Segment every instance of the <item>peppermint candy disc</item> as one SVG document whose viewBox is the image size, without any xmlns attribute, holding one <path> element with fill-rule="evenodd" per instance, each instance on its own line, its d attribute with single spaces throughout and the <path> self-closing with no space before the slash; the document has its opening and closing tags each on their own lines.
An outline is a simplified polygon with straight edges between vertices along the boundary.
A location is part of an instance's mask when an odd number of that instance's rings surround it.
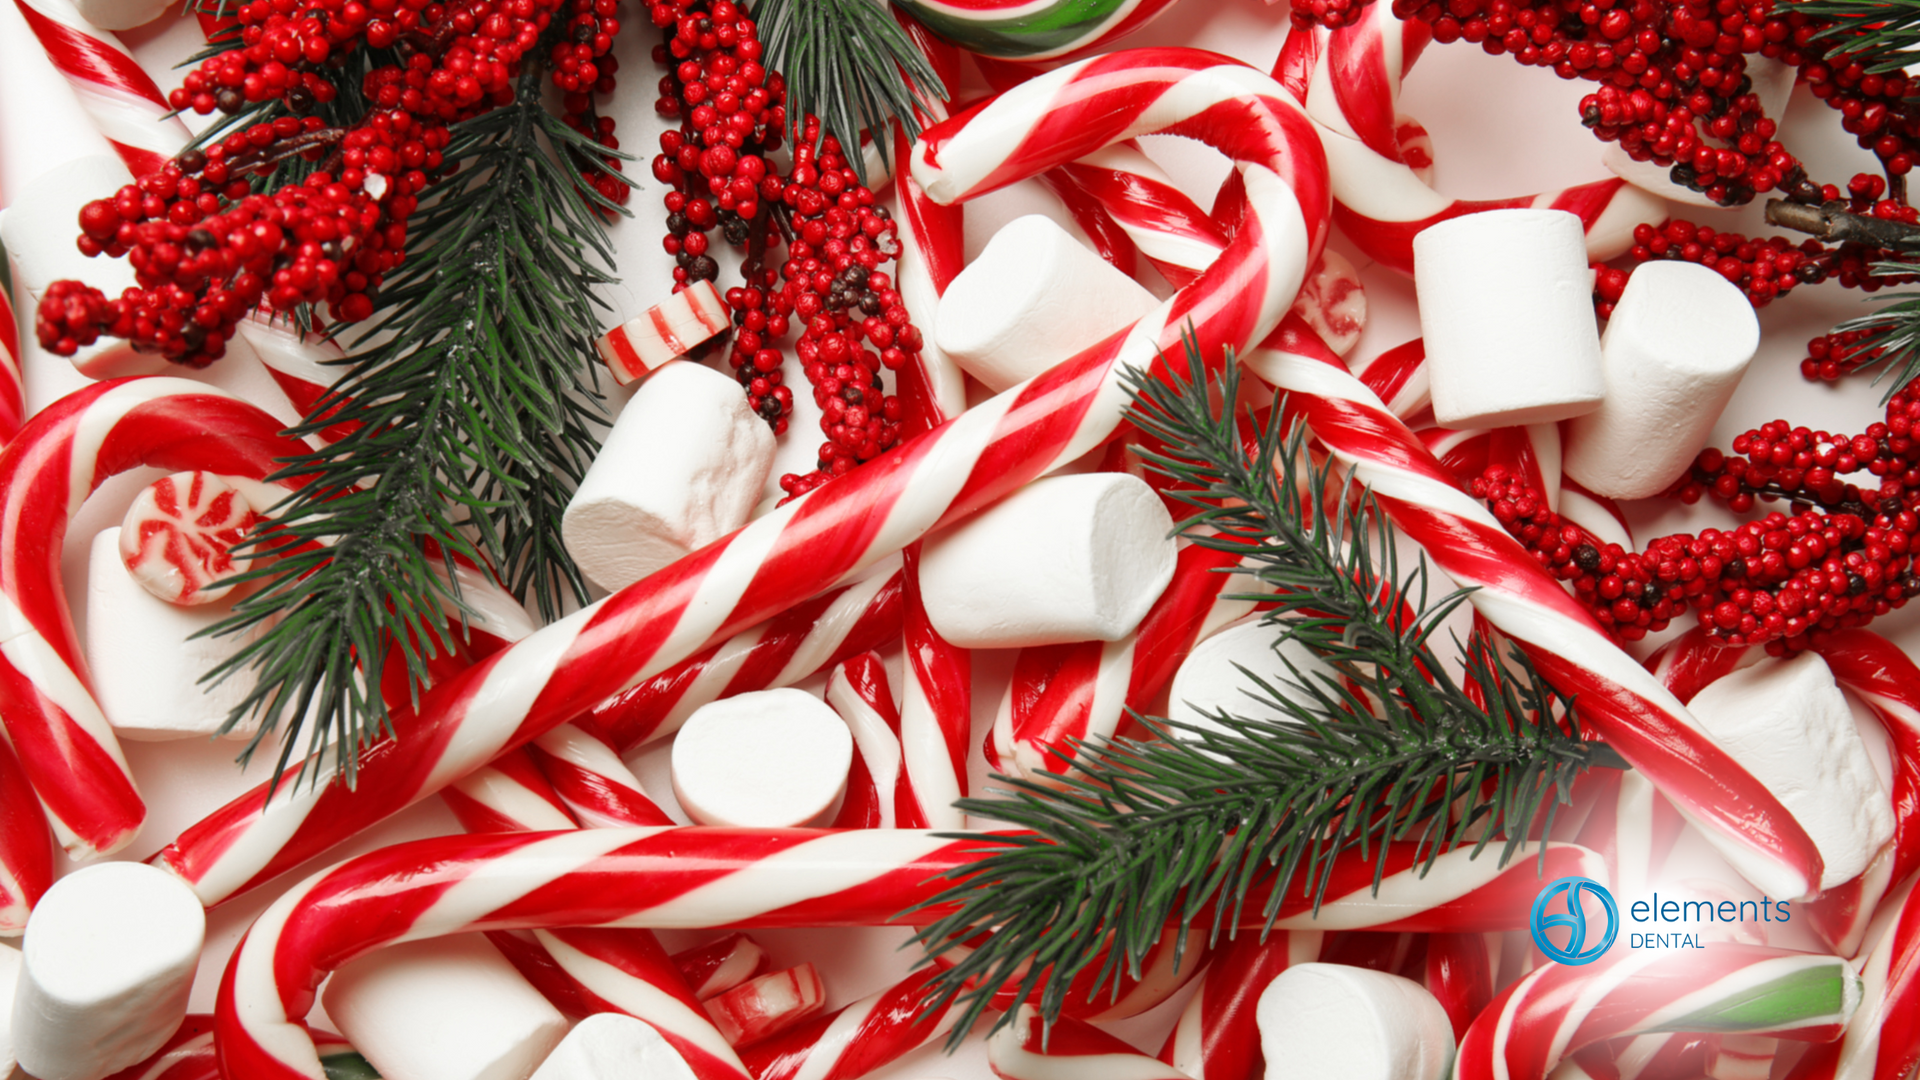
<svg viewBox="0 0 1920 1080">
<path fill-rule="evenodd" d="M 120 542 L 122 559 L 135 580 L 152 595 L 171 603 L 189 606 L 215 602 L 229 595 L 233 586 L 214 584 L 248 570 L 253 560 L 233 555 L 232 549 L 260 518 L 250 502 L 222 477 L 202 470 L 171 474 L 146 487 L 135 499 L 124 517 Z"/>
</svg>

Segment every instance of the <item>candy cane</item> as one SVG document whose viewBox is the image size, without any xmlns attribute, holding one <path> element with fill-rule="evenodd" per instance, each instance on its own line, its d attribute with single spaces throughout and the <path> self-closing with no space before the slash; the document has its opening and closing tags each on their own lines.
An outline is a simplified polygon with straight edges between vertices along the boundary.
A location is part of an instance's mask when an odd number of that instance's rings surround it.
<svg viewBox="0 0 1920 1080">
<path fill-rule="evenodd" d="M 251 887 L 434 791 L 494 756 L 586 711 L 716 641 L 857 574 L 937 528 L 962 518 L 1113 438 L 1125 420 L 1127 373 L 1151 369 L 1189 333 L 1209 357 L 1263 338 L 1286 310 L 1324 236 L 1326 199 L 1317 140 L 1299 109 L 1268 77 L 1235 62 L 1196 50 L 1156 49 L 1113 54 L 1059 69 L 929 131 L 914 151 L 914 174 L 934 199 L 956 201 L 1014 181 L 1118 140 L 1158 130 L 1204 136 L 1237 160 L 1249 194 L 1234 240 L 1207 274 L 1126 330 L 616 594 L 546 628 L 435 690 L 416 714 L 395 717 L 396 738 L 411 743 L 406 754 L 391 753 L 392 740 L 364 751 L 358 789 L 328 783 L 330 767 L 315 773 L 318 789 L 267 797 L 265 786 L 224 808 L 156 857 L 211 901 Z"/>
<path fill-rule="evenodd" d="M 827 682 L 826 699 L 853 732 L 855 756 L 841 810 L 832 825 L 837 828 L 926 828 L 925 817 L 902 767 L 899 712 L 893 700 L 884 664 L 876 653 L 867 652 L 835 666 Z"/>
<path fill-rule="evenodd" d="M 1277 931 L 1267 936 L 1244 931 L 1216 951 L 1197 991 L 1181 1014 L 1158 1054 L 1158 1059 L 1192 1080 L 1255 1080 L 1264 1074 L 1264 1060 L 1255 1014 L 1259 997 L 1269 983 L 1290 966 L 1319 959 L 1323 935 L 1312 931 Z"/>
<path fill-rule="evenodd" d="M 191 135 L 154 82 L 114 34 L 91 25 L 68 0 L 14 0 L 56 69 L 68 80 L 80 104 L 137 179 L 156 170 L 188 145 Z"/>
<path fill-rule="evenodd" d="M 669 828 L 441 837 L 384 848 L 325 870 L 288 890 L 260 917 L 230 961 L 219 991 L 217 1030 L 228 1080 L 321 1076 L 299 1019 L 313 1005 L 315 989 L 331 970 L 381 945 L 465 932 L 575 926 L 674 928 L 885 925 L 939 918 L 943 909 L 922 907 L 947 887 L 946 875 L 974 864 L 990 834 L 947 837 L 919 830 L 858 830 Z M 1397 843 L 1388 846 L 1386 873 L 1376 894 L 1374 860 L 1350 853 L 1336 859 L 1317 917 L 1310 897 L 1290 889 L 1278 906 L 1279 929 L 1372 928 L 1413 931 L 1511 929 L 1538 889 L 1539 878 L 1602 873 L 1597 855 L 1575 846 L 1547 845 L 1542 867 L 1530 858 L 1501 869 L 1464 848 L 1442 855 L 1424 877 L 1417 844 Z M 1265 888 L 1254 888 L 1240 918 L 1251 926 L 1264 925 Z"/>
<path fill-rule="evenodd" d="M 1390 5 L 1371 4 L 1355 23 L 1337 29 L 1297 28 L 1289 37 L 1275 72 L 1312 63 L 1305 86 L 1305 107 L 1321 132 L 1328 156 L 1335 201 L 1335 219 L 1343 231 L 1366 255 L 1402 273 L 1412 273 L 1412 237 L 1436 222 L 1487 210 L 1525 207 L 1566 210 L 1580 216 L 1587 233 L 1589 258 L 1599 263 L 1626 253 L 1636 225 L 1662 223 L 1667 217 L 1665 201 L 1613 178 L 1528 197 L 1481 201 L 1448 198 L 1434 191 L 1419 175 L 1411 155 L 1404 153 L 1397 109 L 1401 80 L 1432 36 L 1425 22 L 1396 20 Z"/>
<path fill-rule="evenodd" d="M 940 1008 L 930 1007 L 930 990 L 941 969 L 937 966 L 915 972 L 894 985 L 742 1050 L 740 1056 L 756 1080 L 857 1080 L 930 1043 L 949 1032 L 963 1009 L 957 1001 Z"/>
<path fill-rule="evenodd" d="M 1474 1018 L 1487 1006 L 1493 995 L 1495 974 L 1485 938 L 1482 934 L 1433 934 L 1428 938 L 1424 982 L 1447 1013 L 1456 1040 L 1462 1039 Z"/>
<path fill-rule="evenodd" d="M 1069 1080 L 1076 1077 L 1109 1077 L 1118 1080 L 1189 1080 L 1187 1074 L 1141 1052 L 1113 1035 L 1082 1021 L 1063 1018 L 1047 1025 L 1033 1006 L 1022 1006 L 1014 1022 L 995 1032 L 988 1040 L 988 1063 L 1000 1080 Z"/>
<path fill-rule="evenodd" d="M 602 735 L 575 724 L 563 724 L 543 734 L 524 750 L 552 785 L 559 799 L 585 827 L 662 826 L 674 823 L 644 791 L 638 779 Z"/>
<path fill-rule="evenodd" d="M 1906 1080 L 1920 1062 L 1920 891 L 1911 878 L 1884 903 L 1868 935 L 1873 944 L 1860 963 L 1865 999 L 1838 1041 L 1812 1047 L 1788 1075 L 1788 1080 Z"/>
<path fill-rule="evenodd" d="M 219 1076 L 218 1054 L 213 1031 L 214 1017 L 210 1014 L 188 1014 L 167 1042 L 145 1060 L 112 1075 L 106 1080 L 216 1080 Z M 370 1075 L 370 1066 L 340 1036 L 320 1030 L 310 1030 L 324 1068 L 347 1075 Z"/>
<path fill-rule="evenodd" d="M 34 417 L 0 454 L 0 627 L 0 719 L 62 845 L 78 859 L 111 852 L 132 839 L 144 818 L 144 809 L 115 738 L 93 697 L 59 576 L 60 552 L 68 523 L 94 488 L 118 472 L 149 464 L 173 471 L 205 470 L 222 474 L 237 486 L 254 488 L 248 500 L 263 506 L 279 501 L 285 492 L 257 483 L 303 447 L 280 435 L 280 424 L 264 412 L 222 391 L 185 380 L 156 378 L 99 383 L 63 398 Z"/>
<path fill-rule="evenodd" d="M 902 633 L 905 656 L 900 738 L 903 773 L 928 827 L 964 828 L 965 816 L 953 805 L 968 793 L 968 743 L 972 727 L 972 677 L 970 652 L 946 641 L 933 626 L 922 600 L 919 583 L 920 548 L 917 543 L 904 551 L 903 577 L 905 589 Z"/>
<path fill-rule="evenodd" d="M 1472 1022 L 1457 1052 L 1454 1075 L 1458 1080 L 1544 1080 L 1562 1059 L 1588 1045 L 1628 1035 L 1677 1031 L 1746 1032 L 1817 1042 L 1835 1038 L 1861 1001 L 1861 980 L 1842 959 L 1763 946 L 1717 943 L 1707 951 L 1683 953 L 1617 949 L 1586 966 L 1545 965 L 1504 991 Z"/>
<path fill-rule="evenodd" d="M 24 392 L 21 371 L 21 353 L 15 316 L 8 291 L 0 288 L 0 445 L 13 438 L 25 420 Z"/>
<path fill-rule="evenodd" d="M 986 56 L 1031 61 L 1087 54 L 1144 26 L 1162 12 L 1174 0 L 1045 0 L 1010 3 L 1006 0 L 901 0 L 900 6 L 935 33 L 969 51 Z"/>
</svg>

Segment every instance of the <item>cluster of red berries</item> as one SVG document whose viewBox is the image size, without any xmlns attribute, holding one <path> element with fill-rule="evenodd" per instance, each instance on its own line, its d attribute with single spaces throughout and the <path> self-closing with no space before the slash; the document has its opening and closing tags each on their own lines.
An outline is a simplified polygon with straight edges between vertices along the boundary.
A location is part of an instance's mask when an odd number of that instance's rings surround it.
<svg viewBox="0 0 1920 1080">
<path fill-rule="evenodd" d="M 1797 245 L 1783 237 L 1756 239 L 1675 218 L 1662 226 L 1643 224 L 1635 227 L 1629 257 L 1636 263 L 1658 259 L 1694 262 L 1715 270 L 1741 290 L 1755 307 L 1761 307 L 1803 283 L 1817 283 L 1837 270 L 1836 254 L 1811 238 Z M 1610 299 L 1619 299 L 1616 291 Z"/>
<path fill-rule="evenodd" d="M 1920 527 L 1920 480 L 1920 387 L 1911 385 L 1889 401 L 1885 420 L 1850 438 L 1772 421 L 1735 439 L 1733 456 L 1708 448 L 1672 493 L 1688 504 L 1711 494 L 1737 512 L 1751 511 L 1759 498 L 1791 500 L 1792 513 L 1774 512 L 1731 530 L 1659 537 L 1638 554 L 1598 540 L 1549 510 L 1544 499 L 1508 469 L 1493 466 L 1469 487 L 1545 567 L 1567 582 L 1601 622 L 1626 641 L 1660 630 L 1691 607 L 1711 631 L 1731 644 L 1764 644 L 1775 654 L 1804 649 L 1830 630 L 1863 625 L 1920 593 L 1912 557 Z M 1862 469 L 1881 479 L 1877 490 L 1866 491 L 1841 478 Z"/>
<path fill-rule="evenodd" d="M 1854 330 L 1827 334 L 1811 339 L 1807 345 L 1808 356 L 1801 361 L 1801 375 L 1809 381 L 1834 382 L 1858 369 L 1879 359 L 1883 352 L 1882 348 L 1865 346 L 1863 342 L 1874 336 L 1871 330 Z"/>
<path fill-rule="evenodd" d="M 780 146 L 788 119 L 784 79 L 764 67 L 756 24 L 731 0 L 663 0 L 652 5 L 650 16 L 666 37 L 654 56 L 668 68 L 656 109 L 681 123 L 663 134 L 652 168 L 656 178 L 675 187 L 665 198 L 668 232 L 662 244 L 676 259 L 675 288 L 719 276 L 709 234 L 718 227 L 728 244 L 745 248 L 741 285 L 725 293 L 737 326 L 729 359 L 753 409 L 780 433 L 786 433 L 793 403 L 777 342 L 796 324 L 802 330 L 795 349 L 822 413 L 823 441 L 814 473 L 780 478 L 788 497 L 798 496 L 884 452 L 900 438 L 903 405 L 884 391 L 881 373 L 913 360 L 922 341 L 882 264 L 898 253 L 897 227 L 850 166 L 842 147 L 809 116 L 801 126 L 788 175 L 780 176 L 765 157 Z M 789 244 L 785 259 L 774 268 L 782 235 L 773 227 L 777 218 Z"/>
<path fill-rule="evenodd" d="M 369 292 L 403 259 L 407 221 L 447 140 L 445 126 L 423 126 L 400 110 L 383 110 L 349 135 L 325 128 L 317 117 L 283 118 L 236 133 L 205 151 L 191 150 L 108 198 L 82 208 L 80 248 L 89 255 L 127 256 L 139 284 L 113 299 L 80 282 L 57 282 L 36 313 L 36 333 L 47 349 L 66 356 L 106 333 L 195 368 L 220 358 L 238 320 L 263 303 L 278 311 L 324 301 L 337 319 L 362 320 L 373 312 Z M 319 171 L 267 194 L 251 194 L 244 176 L 293 154 L 338 156 L 340 172 Z"/>
<path fill-rule="evenodd" d="M 567 23 L 566 39 L 553 44 L 549 59 L 552 81 L 562 92 L 562 122 L 609 151 L 619 150 L 613 118 L 597 114 L 594 95 L 605 97 L 615 92 L 618 61 L 610 52 L 621 25 L 617 15 L 617 0 L 570 0 L 571 16 Z M 631 195 L 631 186 L 613 174 L 623 171 L 620 159 L 607 154 L 581 159 L 582 173 L 601 197 L 614 204 L 625 204 Z"/>
</svg>

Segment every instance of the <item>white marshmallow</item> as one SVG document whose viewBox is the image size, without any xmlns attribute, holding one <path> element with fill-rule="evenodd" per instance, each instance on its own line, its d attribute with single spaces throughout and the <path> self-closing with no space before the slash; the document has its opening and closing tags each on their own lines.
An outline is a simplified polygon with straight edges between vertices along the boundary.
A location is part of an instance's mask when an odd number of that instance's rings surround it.
<svg viewBox="0 0 1920 1080">
<path fill-rule="evenodd" d="M 1564 419 L 1594 410 L 1604 396 L 1599 337 L 1591 300 L 1591 277 L 1583 228 L 1578 216 L 1559 210 L 1511 209 L 1468 214 L 1432 225 L 1413 238 L 1416 291 L 1437 422 L 1451 428 L 1506 426 Z"/>
<path fill-rule="evenodd" d="M 23 312 L 32 312 L 50 284 L 57 280 L 74 279 L 95 287 L 111 298 L 138 284 L 129 260 L 85 256 L 77 249 L 79 211 L 90 201 L 110 197 L 133 179 L 118 157 L 89 154 L 48 170 L 11 198 L 7 214 L 0 218 L 0 238 L 14 267 L 14 301 Z M 104 337 L 67 358 L 83 374 L 96 379 L 152 373 L 164 369 L 168 362 L 156 354 L 135 353 L 127 341 Z M 31 336 L 32 320 L 25 321 Z"/>
<path fill-rule="evenodd" d="M 240 671 L 214 685 L 201 684 L 198 680 L 253 639 L 250 633 L 199 638 L 194 636 L 232 614 L 232 600 L 187 607 L 166 602 L 148 591 L 127 568 L 120 551 L 120 527 L 112 527 L 94 536 L 88 572 L 86 650 L 97 702 L 118 736 L 135 741 L 158 741 L 213 736 L 256 685 L 251 669 Z M 251 718 L 229 735 L 234 738 L 249 737 L 258 720 Z"/>
<path fill-rule="evenodd" d="M 791 688 L 744 693 L 700 707 L 675 737 L 671 752 L 672 785 L 681 807 L 694 821 L 704 825 L 770 828 L 819 824 L 843 792 L 852 760 L 852 735 L 837 713 L 813 695 Z"/>
<path fill-rule="evenodd" d="M 16 1064 L 13 1034 L 12 1013 L 23 962 L 21 950 L 0 944 L 0 1076 L 11 1076 Z"/>
<path fill-rule="evenodd" d="M 1570 421 L 1564 467 L 1569 475 L 1595 493 L 1618 499 L 1644 498 L 1658 494 L 1687 472 L 1737 387 L 1759 344 L 1759 326 L 1752 305 L 1722 274 L 1695 263 L 1654 260 L 1633 272 L 1602 339 L 1603 371 L 1608 394 L 1598 410 Z"/>
<path fill-rule="evenodd" d="M 532 1075 L 531 1080 L 696 1080 L 696 1075 L 681 1056 L 650 1024 L 625 1014 L 610 1012 L 593 1015 L 579 1022 Z"/>
<path fill-rule="evenodd" d="M 175 1032 L 184 1017 L 205 931 L 204 909 L 190 888 L 172 874 L 140 863 L 108 862 L 87 866 L 57 881 L 34 908 L 25 933 L 20 975 L 12 1008 L 12 1035 L 20 1066 L 40 1080 L 98 1080 L 149 1057 Z"/>
<path fill-rule="evenodd" d="M 1710 684 L 1689 703 L 1691 713 L 1725 750 L 1773 793 L 1809 834 L 1826 865 L 1818 888 L 1827 889 L 1858 875 L 1892 834 L 1894 825 L 1889 794 L 1882 786 L 1844 698 L 1825 662 L 1815 653 L 1805 653 L 1791 660 L 1770 659 L 1737 671 Z"/>
<path fill-rule="evenodd" d="M 1170 684 L 1168 712 L 1169 719 L 1224 733 L 1228 730 L 1209 717 L 1217 712 L 1253 720 L 1289 721 L 1293 717 L 1252 695 L 1260 690 L 1248 677 L 1247 671 L 1265 682 L 1284 698 L 1296 697 L 1287 687 L 1304 680 L 1317 682 L 1318 675 L 1335 673 L 1306 647 L 1291 639 L 1281 640 L 1282 628 L 1263 624 L 1261 615 L 1248 616 L 1195 645 L 1177 670 Z M 1288 669 L 1288 660 L 1298 671 Z"/>
<path fill-rule="evenodd" d="M 1028 379 L 1132 324 L 1159 303 L 1144 287 L 1085 247 L 1045 215 L 1027 215 L 1008 223 L 995 234 L 977 259 L 953 279 L 939 304 L 934 335 L 939 345 L 962 369 L 996 392 Z"/>
<path fill-rule="evenodd" d="M 970 520 L 933 536 L 924 547 L 920 580 L 924 605 L 934 627 L 951 643 L 966 648 L 1012 648 L 1090 640 L 1114 641 L 1133 631 L 1172 578 L 1177 554 L 1170 515 L 1157 495 L 1141 479 L 1121 472 L 1048 477 L 1031 483 Z"/>
<path fill-rule="evenodd" d="M 525 1080 L 565 1037 L 569 1022 L 481 936 L 465 934 L 390 946 L 353 961 L 334 973 L 323 992 L 323 1005 L 344 1036 L 388 1080 Z"/>
<path fill-rule="evenodd" d="M 116 31 L 136 28 L 154 20 L 164 13 L 171 4 L 171 0 L 74 0 L 73 6 L 83 19 L 102 30 Z"/>
<path fill-rule="evenodd" d="M 667 366 L 644 384 L 622 410 L 565 512 L 562 525 L 565 544 L 586 576 L 605 589 L 619 589 L 744 525 L 760 495 L 775 454 L 775 437 L 765 420 L 752 412 L 737 381 L 719 372 L 690 362 Z"/>
<path fill-rule="evenodd" d="M 1717 209 L 1723 208 L 1701 193 L 1671 180 L 1671 166 L 1660 166 L 1651 161 L 1636 161 L 1616 142 L 1609 142 L 1603 151 L 1602 164 L 1615 175 L 1642 190 L 1674 202 Z M 1777 123 L 1781 123 L 1798 74 L 1797 69 L 1775 59 L 1753 53 L 1746 56 L 1745 73 L 1752 81 L 1751 92 L 1758 97 L 1763 115 Z"/>
<path fill-rule="evenodd" d="M 1450 1074 L 1455 1044 L 1447 1014 L 1431 993 L 1410 979 L 1356 967 L 1315 962 L 1290 966 L 1262 991 L 1255 1013 L 1267 1066 L 1266 1080 L 1325 1080 L 1440 1080 Z"/>
</svg>

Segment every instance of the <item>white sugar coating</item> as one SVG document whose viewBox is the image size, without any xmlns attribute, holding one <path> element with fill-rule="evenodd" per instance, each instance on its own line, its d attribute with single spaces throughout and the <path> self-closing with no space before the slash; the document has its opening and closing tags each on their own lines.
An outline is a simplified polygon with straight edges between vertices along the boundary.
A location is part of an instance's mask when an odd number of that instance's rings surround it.
<svg viewBox="0 0 1920 1080">
<path fill-rule="evenodd" d="M 531 1080 L 696 1080 L 696 1075 L 683 1058 L 649 1023 L 620 1013 L 610 1012 L 587 1017 L 575 1026 L 532 1075 Z"/>
<path fill-rule="evenodd" d="M 1415 284 L 1436 420 L 1445 428 L 1494 427 L 1564 419 L 1597 409 L 1605 391 L 1584 229 L 1577 215 L 1557 210 L 1512 209 L 1468 214 L 1430 226 L 1414 237 Z"/>
<path fill-rule="evenodd" d="M 1753 308 L 1739 289 L 1718 272 L 1697 264 L 1677 261 L 1651 261 L 1632 273 L 1601 342 L 1607 395 L 1599 409 L 1569 422 L 1564 467 L 1569 475 L 1594 493 L 1618 499 L 1646 498 L 1659 494 L 1686 473 L 1703 447 L 1759 345 L 1760 328 Z"/>
<path fill-rule="evenodd" d="M 694 712 L 676 736 L 671 753 L 672 783 L 677 800 L 691 818 L 704 825 L 773 828 L 818 824 L 844 790 L 852 760 L 853 738 L 838 714 L 813 695 L 791 688 L 751 692 L 707 704 Z"/>
<path fill-rule="evenodd" d="M 175 605 L 153 595 L 127 570 L 120 548 L 121 527 L 113 527 L 96 534 L 90 552 L 87 594 L 86 654 L 97 702 L 118 736 L 135 741 L 160 741 L 213 736 L 256 684 L 250 669 L 210 686 L 197 681 L 253 639 L 249 633 L 208 637 L 195 636 L 232 614 L 230 600 L 194 606 Z M 250 719 L 230 733 L 234 739 L 250 735 L 258 719 Z"/>
<path fill-rule="evenodd" d="M 1285 699 L 1300 696 L 1288 686 L 1304 681 L 1316 681 L 1319 675 L 1333 675 L 1333 670 L 1297 641 L 1283 640 L 1281 628 L 1265 624 L 1258 614 L 1247 616 L 1195 645 L 1177 670 L 1170 684 L 1168 718 L 1219 731 L 1227 730 L 1208 718 L 1218 712 L 1254 720 L 1286 720 L 1290 715 L 1253 696 L 1260 688 L 1248 678 L 1247 672 L 1264 681 Z M 1291 661 L 1297 671 L 1289 669 L 1286 661 Z"/>
<path fill-rule="evenodd" d="M 1255 1011 L 1269 1080 L 1440 1080 L 1450 1073 L 1455 1045 L 1450 1022 L 1439 1002 L 1421 985 L 1402 977 L 1351 966 L 1315 962 L 1292 966 L 1273 980 L 1261 994 Z"/>
<path fill-rule="evenodd" d="M 1890 797 L 1881 783 L 1843 695 L 1823 659 L 1810 651 L 1790 660 L 1770 659 L 1737 671 L 1708 685 L 1688 705 L 1702 727 L 1739 763 L 1774 794 L 1811 837 L 1825 864 L 1819 888 L 1830 888 L 1859 874 L 1894 831 Z"/>
<path fill-rule="evenodd" d="M 386 1080 L 525 1080 L 567 1035 L 568 1021 L 517 972 L 483 936 L 466 934 L 389 946 L 353 961 L 334 973 L 323 991 L 324 1008 L 343 1034 Z"/>
<path fill-rule="evenodd" d="M 776 439 L 766 421 L 752 412 L 736 380 L 694 363 L 675 363 L 662 369 L 640 387 L 620 413 L 564 514 L 562 530 L 565 545 L 588 578 L 607 590 L 619 589 L 746 524 L 773 463 Z"/>
<path fill-rule="evenodd" d="M 1124 473 L 1095 473 L 1044 478 L 1030 484 L 960 525 L 932 535 L 925 545 L 920 568 L 923 603 L 934 628 L 950 643 L 967 648 L 1012 648 L 1090 640 L 1114 641 L 1133 631 L 1172 578 L 1177 556 L 1171 516 L 1158 496 L 1141 479 Z"/>
<path fill-rule="evenodd" d="M 175 875 L 140 863 L 106 862 L 82 868 L 58 880 L 38 902 L 29 920 L 22 946 L 20 975 L 11 1009 L 13 1045 L 21 1067 L 40 1080 L 98 1080 L 149 1057 L 171 1036 L 183 1019 L 205 932 L 205 912 L 191 889 Z"/>
<path fill-rule="evenodd" d="M 1077 241 L 1051 218 L 1037 214 L 1019 217 L 997 231 L 980 255 L 953 279 L 939 304 L 934 334 L 939 346 L 965 371 L 996 392 L 1043 372 L 1135 322 L 1158 304 L 1151 292 Z"/>
</svg>

